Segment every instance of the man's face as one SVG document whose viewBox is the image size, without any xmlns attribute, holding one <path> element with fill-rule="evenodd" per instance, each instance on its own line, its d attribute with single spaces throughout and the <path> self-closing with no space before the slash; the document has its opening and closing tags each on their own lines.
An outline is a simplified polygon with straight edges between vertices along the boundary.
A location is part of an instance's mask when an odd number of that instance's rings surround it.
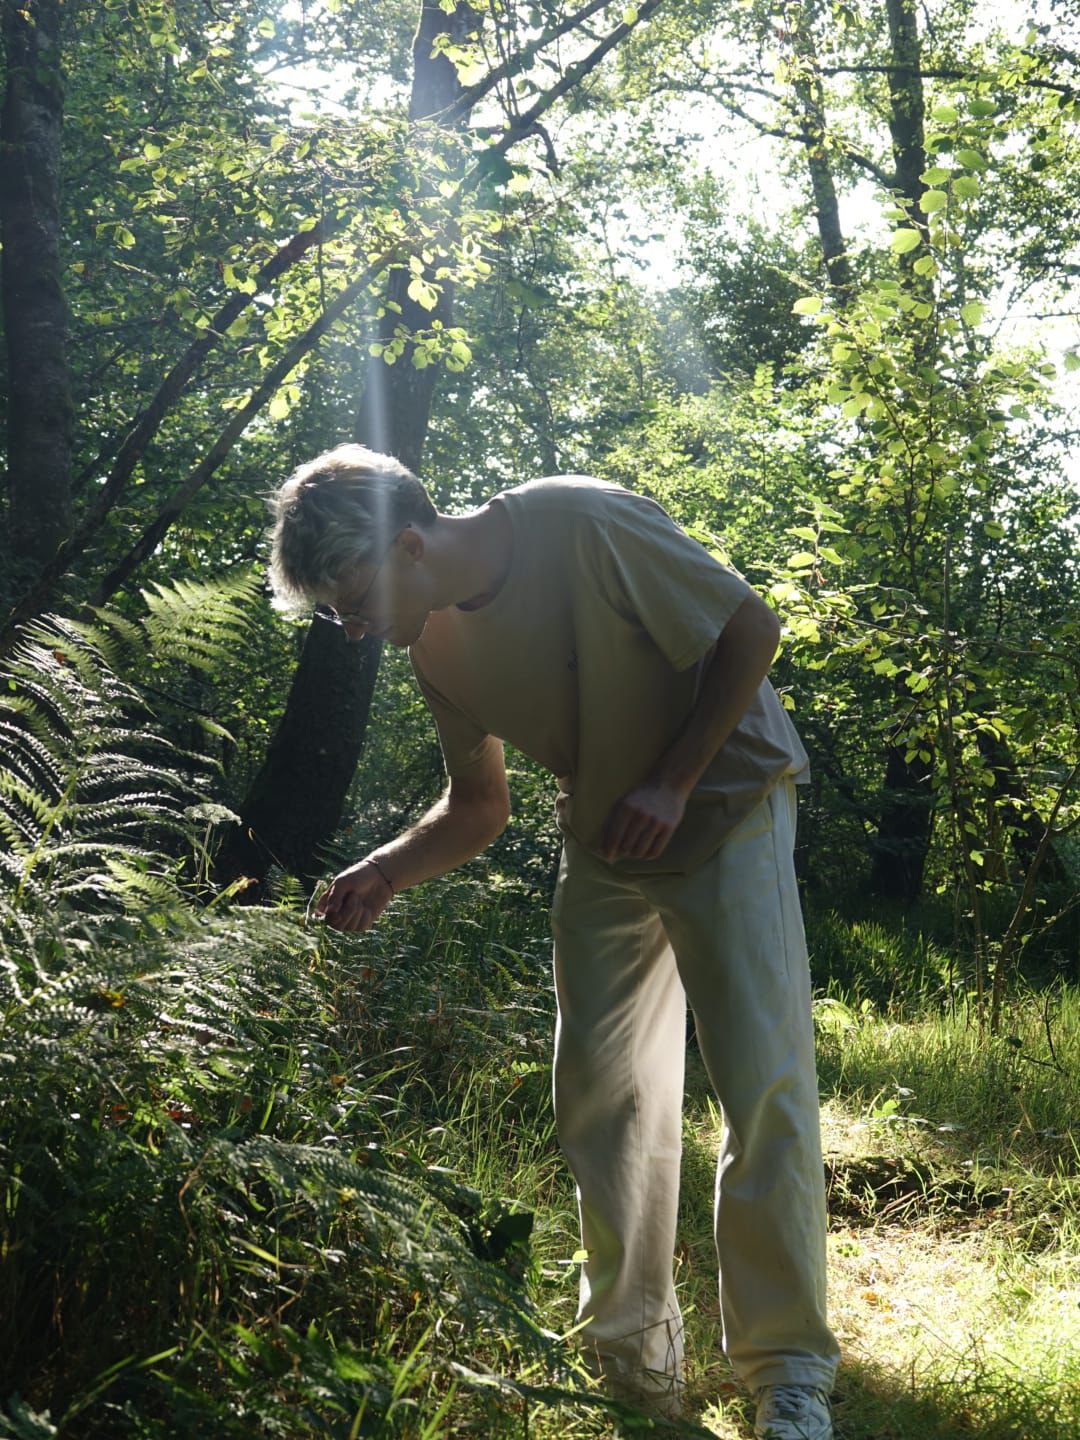
<svg viewBox="0 0 1080 1440">
<path fill-rule="evenodd" d="M 428 590 L 423 537 L 411 527 L 400 531 L 378 557 L 359 563 L 344 573 L 332 593 L 320 599 L 334 611 L 350 638 L 354 640 L 370 635 L 396 646 L 406 647 L 418 639 L 425 626 L 432 607 Z"/>
</svg>

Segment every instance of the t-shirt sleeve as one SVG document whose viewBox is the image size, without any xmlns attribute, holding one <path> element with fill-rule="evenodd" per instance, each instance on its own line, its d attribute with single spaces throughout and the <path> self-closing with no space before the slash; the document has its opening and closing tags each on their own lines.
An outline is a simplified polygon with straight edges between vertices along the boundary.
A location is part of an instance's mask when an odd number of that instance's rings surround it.
<svg viewBox="0 0 1080 1440">
<path fill-rule="evenodd" d="M 719 563 L 697 542 L 680 529 L 657 503 L 624 491 L 612 497 L 597 537 L 599 572 L 609 601 L 628 618 L 636 618 L 675 670 L 686 670 L 705 655 L 752 589 L 735 571 Z"/>
<path fill-rule="evenodd" d="M 487 732 L 439 691 L 424 675 L 413 660 L 414 673 L 426 703 L 435 721 L 446 772 L 450 777 L 467 775 L 472 769 L 501 747 L 501 742 Z"/>
</svg>

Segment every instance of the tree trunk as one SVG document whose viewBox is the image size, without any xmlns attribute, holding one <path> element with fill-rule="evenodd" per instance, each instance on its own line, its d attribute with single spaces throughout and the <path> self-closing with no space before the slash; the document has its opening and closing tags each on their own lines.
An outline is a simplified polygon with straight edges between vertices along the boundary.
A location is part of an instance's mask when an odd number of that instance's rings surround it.
<svg viewBox="0 0 1080 1440">
<path fill-rule="evenodd" d="M 60 237 L 60 155 L 63 121 L 61 62 L 61 0 L 36 0 L 32 6 L 17 0 L 3 0 L 3 35 L 7 65 L 7 84 L 0 126 L 0 237 L 3 249 L 0 281 L 8 361 L 8 474 L 11 554 L 17 566 L 37 568 L 47 563 L 67 536 L 71 525 L 70 471 L 73 410 L 66 352 L 68 316 L 61 280 Z"/>
<path fill-rule="evenodd" d="M 798 124 L 806 155 L 820 243 L 829 283 L 840 304 L 847 305 L 852 295 L 853 277 L 840 221 L 838 197 L 827 145 L 827 123 L 824 106 L 824 96 L 818 69 L 816 45 L 811 24 L 800 25 L 801 15 L 796 13 L 787 17 L 798 66 L 793 87 L 799 105 Z"/>
<path fill-rule="evenodd" d="M 911 904 L 919 898 L 931 835 L 933 813 L 932 766 L 916 757 L 909 763 L 905 760 L 906 748 L 901 745 L 891 747 L 888 754 L 878 833 L 873 845 L 873 861 L 870 883 L 871 893 L 877 897 Z"/>
<path fill-rule="evenodd" d="M 346 795 L 362 750 L 381 651 L 380 643 L 368 639 L 351 646 L 342 628 L 316 620 L 309 629 L 286 708 L 267 755 L 243 802 L 242 826 L 231 829 L 217 859 L 217 874 L 226 881 L 247 875 L 259 883 L 246 898 L 259 898 L 267 871 L 274 864 L 307 880 L 319 871 L 318 852 L 340 823 Z"/>
<path fill-rule="evenodd" d="M 932 762 L 904 760 L 907 748 L 903 741 L 888 751 L 882 806 L 871 877 L 871 891 L 876 897 L 914 903 L 919 897 L 933 826 Z M 926 220 L 920 202 L 924 187 L 920 177 L 926 167 L 924 136 L 925 104 L 920 71 L 921 55 L 914 0 L 886 0 L 892 64 L 896 69 L 889 75 L 889 120 L 895 169 L 896 190 L 908 206 L 912 223 L 921 224 Z M 907 288 L 916 298 L 924 299 L 932 292 L 931 281 L 918 277 L 913 268 L 916 255 L 910 254 L 899 259 Z M 922 363 L 931 362 L 936 342 L 933 328 L 928 322 L 915 339 L 915 358 Z M 911 519 L 905 543 L 911 547 L 911 562 L 914 571 L 916 540 Z"/>
<path fill-rule="evenodd" d="M 242 807 L 243 834 L 223 850 L 217 871 L 224 882 L 246 874 L 261 882 L 274 861 L 309 881 L 316 874 L 318 850 L 329 840 L 341 817 L 347 792 L 362 750 L 382 645 L 370 639 L 350 647 L 332 626 L 312 624 L 291 688 L 285 715 Z M 360 406 L 357 438 L 377 450 L 395 455 L 414 472 L 420 468 L 438 369 L 436 364 L 417 369 L 412 363 L 413 346 L 409 345 L 393 367 L 376 357 L 369 365 L 365 394 Z M 425 127 L 430 131 L 432 146 L 440 143 L 440 120 L 462 93 L 455 69 L 443 55 L 432 56 L 433 37 L 449 30 L 456 40 L 465 38 L 478 18 L 470 4 L 461 2 L 449 16 L 435 0 L 423 0 L 413 51 L 414 67 L 410 114 L 421 151 Z M 399 266 L 390 276 L 380 334 L 388 340 L 399 325 L 413 332 L 430 328 L 435 320 L 452 324 L 452 291 L 444 281 L 436 308 L 428 311 L 407 296 L 412 272 Z M 422 209 L 427 187 L 422 180 L 410 201 Z M 464 123 L 468 112 L 458 112 L 454 128 Z M 437 257 L 424 278 L 434 281 Z"/>
<path fill-rule="evenodd" d="M 895 164 L 896 186 L 900 193 L 912 206 L 912 219 L 924 219 L 919 202 L 924 189 L 920 177 L 926 167 L 924 136 L 925 103 L 920 70 L 921 54 L 914 0 L 887 0 L 886 6 L 890 36 L 891 62 L 895 68 L 889 77 L 890 101 L 889 120 Z"/>
<path fill-rule="evenodd" d="M 1042 880 L 1051 884 L 1064 883 L 1068 877 L 1066 868 L 1053 843 L 1044 844 L 1044 824 L 1030 803 L 1024 782 L 1017 769 L 1011 749 L 1006 740 L 980 729 L 977 734 L 978 747 L 994 778 L 994 786 L 985 797 L 986 828 L 992 831 L 1001 849 L 1004 869 L 1003 879 L 1008 880 L 1008 848 L 1010 847 L 1023 873 L 1028 871 L 1038 855 Z M 998 812 L 1003 796 L 1014 801 L 1014 807 L 1006 819 Z"/>
</svg>

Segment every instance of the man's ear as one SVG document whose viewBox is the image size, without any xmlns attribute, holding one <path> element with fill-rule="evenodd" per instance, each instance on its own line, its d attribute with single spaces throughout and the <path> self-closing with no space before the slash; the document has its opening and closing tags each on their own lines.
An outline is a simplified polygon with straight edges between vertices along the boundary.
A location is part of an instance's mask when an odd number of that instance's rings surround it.
<svg viewBox="0 0 1080 1440">
<path fill-rule="evenodd" d="M 409 559 L 414 563 L 423 559 L 426 547 L 423 535 L 416 529 L 411 526 L 407 526 L 397 535 L 395 543 L 402 546 Z"/>
</svg>

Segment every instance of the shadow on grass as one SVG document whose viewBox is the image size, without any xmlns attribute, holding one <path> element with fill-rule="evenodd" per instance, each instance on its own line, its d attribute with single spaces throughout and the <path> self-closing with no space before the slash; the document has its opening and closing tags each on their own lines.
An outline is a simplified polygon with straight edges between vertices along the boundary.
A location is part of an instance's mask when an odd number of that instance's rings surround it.
<svg viewBox="0 0 1080 1440">
<path fill-rule="evenodd" d="M 834 1401 L 836 1440 L 962 1440 L 976 1435 L 982 1440 L 1073 1440 L 1080 1431 L 1080 1398 L 1041 1388 L 1037 1376 L 1017 1374 L 1008 1378 L 984 1362 L 977 1351 L 955 1358 L 957 1373 L 952 1376 L 902 1375 L 890 1370 L 887 1364 L 852 1358 L 841 1365 Z"/>
<path fill-rule="evenodd" d="M 1080 1399 L 1040 1388 L 1037 1377 L 1004 1377 L 972 1354 L 962 1359 L 962 1373 L 942 1378 L 923 1374 L 905 1375 L 868 1359 L 846 1358 L 841 1365 L 832 1399 L 836 1440 L 1014 1440 L 1074 1440 L 1080 1430 Z M 749 1440 L 753 1435 L 754 1401 L 736 1385 L 720 1364 L 690 1385 L 686 1435 L 699 1435 L 702 1422 L 725 1440 Z"/>
<path fill-rule="evenodd" d="M 974 1340 L 961 1350 L 949 1349 L 944 1341 L 918 1359 L 908 1359 L 901 1349 L 880 1356 L 846 1348 L 834 1398 L 836 1440 L 952 1440 L 979 1435 L 984 1440 L 1075 1440 L 1080 1434 L 1080 1389 L 1044 1367 L 1010 1363 Z M 917 1159 L 899 1154 L 832 1155 L 827 1161 L 831 1218 L 846 1226 L 895 1227 L 892 1234 L 920 1222 L 933 1221 L 932 1233 L 947 1236 L 987 1228 L 1015 1240 L 1023 1230 L 1025 1248 L 1043 1249 L 1061 1235 L 1063 1198 L 1056 1196 L 1035 1230 L 1026 1214 L 1036 1199 L 1045 1206 L 1050 1200 L 1043 1181 L 1029 1178 L 1030 1194 L 1003 1189 L 1000 1175 L 980 1177 L 959 1169 L 954 1137 L 924 1135 Z M 710 1220 L 715 1147 L 707 1081 L 699 1064 L 689 1066 L 686 1131 L 684 1139 L 680 1225 L 686 1268 L 680 1295 L 688 1317 L 689 1396 L 694 1418 L 705 1418 L 725 1440 L 752 1436 L 753 1404 L 738 1388 L 719 1353 L 719 1334 Z M 909 1138 L 889 1129 L 867 1132 L 867 1146 L 903 1147 Z M 1044 1336 L 1048 1351 L 1054 1337 Z"/>
</svg>

